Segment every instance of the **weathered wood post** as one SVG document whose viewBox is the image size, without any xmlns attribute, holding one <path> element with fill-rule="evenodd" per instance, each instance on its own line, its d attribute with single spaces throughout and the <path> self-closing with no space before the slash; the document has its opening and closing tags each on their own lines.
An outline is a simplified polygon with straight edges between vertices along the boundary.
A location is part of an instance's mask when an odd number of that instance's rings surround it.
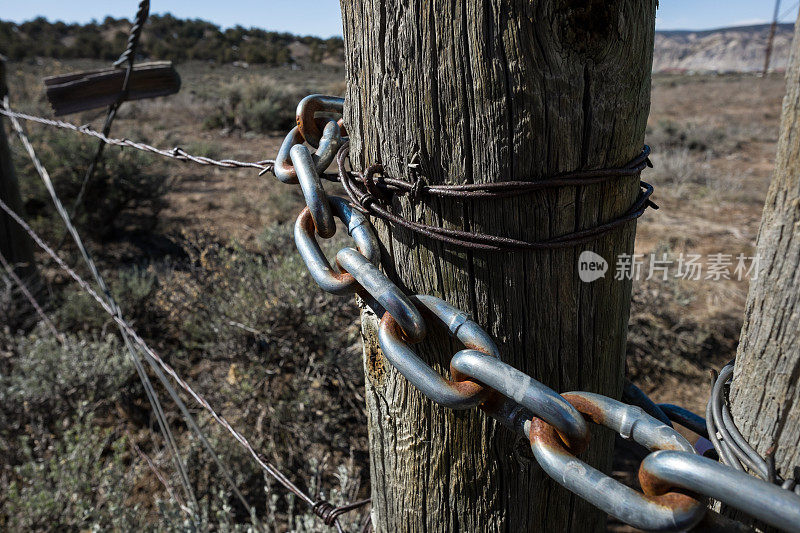
<svg viewBox="0 0 800 533">
<path fill-rule="evenodd" d="M 0 251 L 9 264 L 13 265 L 18 276 L 24 280 L 33 280 L 36 276 L 36 269 L 30 240 L 20 227 L 3 212 L 0 212 Z M 23 212 L 18 183 L 14 169 L 10 148 L 4 126 L 0 125 L 0 199 L 16 212 L 20 214 Z M 8 87 L 6 81 L 6 59 L 0 55 L 0 101 L 8 95 Z"/>
<path fill-rule="evenodd" d="M 751 282 L 737 355 L 731 394 L 732 410 L 736 424 L 752 446 L 763 455 L 774 446 L 777 471 L 785 478 L 795 477 L 794 467 L 800 466 L 800 74 L 800 24 L 796 24 L 786 82 L 787 92 L 783 102 L 781 129 L 773 179 L 767 196 L 757 241 L 758 275 Z"/>
<path fill-rule="evenodd" d="M 344 108 L 355 169 L 382 161 L 389 175 L 410 179 L 407 164 L 418 153 L 422 173 L 431 185 L 543 179 L 563 171 L 621 166 L 641 151 L 649 105 L 656 1 L 617 0 L 612 2 L 469 0 L 465 2 L 378 0 L 342 0 L 348 90 Z M 634 222 L 604 235 L 588 245 L 558 250 L 517 253 L 471 252 L 443 245 L 397 227 L 378 223 L 387 273 L 405 292 L 438 295 L 470 314 L 497 340 L 504 360 L 561 392 L 579 389 L 620 396 L 631 282 L 613 280 L 616 256 L 633 251 Z M 475 410 L 455 412 L 439 408 L 419 394 L 383 358 L 376 341 L 375 318 L 365 313 L 363 321 L 374 524 L 378 531 L 592 531 L 604 529 L 604 517 L 548 479 L 513 435 Z M 417 204 L 395 199 L 395 207 L 405 218 L 443 226 L 535 241 L 594 226 L 624 213 L 638 196 L 637 180 L 632 177 L 592 186 L 555 188 L 532 195 L 490 201 L 423 200 Z M 440 335 L 415 347 L 422 358 L 444 373 L 457 346 Z M 591 249 L 610 262 L 607 276 L 590 284 L 579 281 L 576 261 L 582 250 Z M 610 465 L 612 436 L 596 432 L 585 459 L 606 471 Z"/>
</svg>

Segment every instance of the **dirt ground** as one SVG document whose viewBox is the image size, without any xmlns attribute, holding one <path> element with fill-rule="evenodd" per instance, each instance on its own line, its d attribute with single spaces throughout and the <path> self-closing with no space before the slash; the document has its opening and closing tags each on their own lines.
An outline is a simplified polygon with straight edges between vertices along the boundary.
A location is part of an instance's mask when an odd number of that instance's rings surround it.
<svg viewBox="0 0 800 533">
<path fill-rule="evenodd" d="M 661 209 L 646 214 L 639 222 L 635 252 L 645 254 L 700 254 L 707 265 L 712 254 L 721 254 L 753 256 L 765 196 L 769 185 L 776 148 L 784 83 L 778 75 L 765 78 L 750 76 L 690 77 L 655 76 L 647 139 L 654 149 L 652 159 L 655 167 L 642 178 L 656 185 L 655 199 Z M 629 367 L 637 366 L 636 347 L 645 340 L 637 337 L 636 325 L 650 314 L 671 316 L 671 320 L 656 319 L 668 333 L 674 334 L 675 346 L 656 356 L 674 356 L 682 350 L 681 330 L 691 326 L 703 331 L 707 338 L 693 341 L 706 345 L 704 349 L 688 351 L 698 358 L 673 357 L 686 364 L 673 375 L 655 376 L 648 372 L 647 365 L 633 371 L 639 384 L 658 401 L 681 404 L 702 414 L 710 387 L 709 368 L 719 368 L 734 355 L 747 294 L 748 278 L 736 279 L 731 266 L 731 280 L 706 279 L 707 269 L 701 280 L 643 281 L 636 286 L 631 322 L 633 350 L 629 349 Z M 649 298 L 659 303 L 656 311 L 646 311 L 639 303 Z"/>
<path fill-rule="evenodd" d="M 748 288 L 748 279 L 705 279 L 713 254 L 752 256 L 775 153 L 784 83 L 782 76 L 736 76 L 655 76 L 647 138 L 655 167 L 642 177 L 656 187 L 653 198 L 661 209 L 647 212 L 637 225 L 636 253 L 643 255 L 642 278 L 634 282 L 628 353 L 629 377 L 658 402 L 676 403 L 703 414 L 713 369 L 717 369 L 734 356 Z M 111 135 L 146 139 L 153 145 L 166 148 L 179 146 L 192 153 L 251 161 L 273 158 L 283 138 L 280 133 L 266 134 L 201 127 L 202 118 L 212 110 L 223 86 L 265 78 L 309 93 L 344 89 L 342 67 L 327 66 L 301 71 L 188 63 L 178 67 L 184 84 L 180 93 L 169 98 L 125 104 Z M 290 235 L 292 224 L 303 203 L 299 189 L 281 184 L 268 174 L 260 178 L 254 170 L 230 170 L 167 162 L 171 183 L 158 223 L 162 234 L 205 233 L 220 241 L 237 241 L 245 247 L 257 247 L 266 225 Z M 93 67 L 94 62 L 48 62 L 13 64 L 9 70 L 13 100 L 19 110 L 46 113 L 39 79 L 43 76 Z M 700 279 L 647 277 L 651 253 L 668 260 L 673 269 L 681 255 L 697 254 L 706 269 Z M 74 122 L 97 124 L 102 111 L 68 118 Z M 234 372 L 226 366 L 219 372 Z"/>
</svg>

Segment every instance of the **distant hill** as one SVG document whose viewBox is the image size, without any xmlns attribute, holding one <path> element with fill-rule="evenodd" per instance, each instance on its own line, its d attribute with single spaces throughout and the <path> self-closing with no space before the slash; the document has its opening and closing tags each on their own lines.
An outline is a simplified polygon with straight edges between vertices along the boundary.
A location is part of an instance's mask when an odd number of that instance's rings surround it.
<svg viewBox="0 0 800 533">
<path fill-rule="evenodd" d="M 338 37 L 326 39 L 310 36 L 298 36 L 287 33 L 271 32 L 259 29 L 236 27 L 223 30 L 218 26 L 207 21 L 178 19 L 168 14 L 150 16 L 145 26 L 137 56 L 147 59 L 160 59 L 176 61 L 203 60 L 225 63 L 237 62 L 273 65 L 293 64 L 300 61 L 304 63 L 341 62 L 343 57 L 343 41 Z M 94 21 L 87 24 L 68 24 L 61 22 L 50 22 L 42 17 L 18 24 L 0 20 L 0 52 L 13 60 L 39 57 L 70 58 L 116 59 L 125 48 L 130 22 L 125 19 L 106 18 L 101 22 Z"/>
<path fill-rule="evenodd" d="M 709 72 L 757 72 L 763 69 L 766 45 L 770 29 L 769 24 L 751 26 L 733 27 L 702 31 L 660 31 L 656 32 L 653 68 L 654 72 L 683 72 L 688 71 Z M 771 70 L 785 70 L 787 64 L 794 28 L 793 24 L 780 24 L 776 32 L 771 60 Z"/>
<path fill-rule="evenodd" d="M 147 59 L 168 59 L 178 62 L 188 60 L 204 60 L 225 63 L 236 62 L 275 65 L 321 63 L 341 64 L 343 60 L 343 43 L 340 37 L 325 39 L 237 27 L 223 30 L 208 21 L 178 19 L 168 14 L 162 16 L 154 15 L 149 18 L 143 34 L 139 55 Z M 654 72 L 757 72 L 763 68 L 764 56 L 770 25 L 764 24 L 702 31 L 659 31 L 655 34 Z M 0 21 L 0 52 L 15 60 L 37 57 L 116 59 L 124 48 L 130 23 L 125 19 L 107 18 L 103 21 L 81 25 L 50 22 L 41 18 L 19 24 Z M 773 70 L 785 70 L 793 32 L 793 24 L 782 24 L 777 28 L 771 64 Z"/>
</svg>

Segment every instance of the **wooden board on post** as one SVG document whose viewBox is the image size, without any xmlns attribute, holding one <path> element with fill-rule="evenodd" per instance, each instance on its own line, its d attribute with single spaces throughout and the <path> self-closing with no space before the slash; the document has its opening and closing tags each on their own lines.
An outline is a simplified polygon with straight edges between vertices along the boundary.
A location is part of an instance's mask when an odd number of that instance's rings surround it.
<svg viewBox="0 0 800 533">
<path fill-rule="evenodd" d="M 101 70 L 81 72 L 44 78 L 47 97 L 54 111 L 55 115 L 59 116 L 102 107 L 106 107 L 117 101 L 121 93 L 126 70 L 113 68 Z M 126 100 L 138 100 L 170 95 L 178 92 L 181 85 L 180 77 L 170 61 L 142 63 L 133 67 Z"/>
</svg>

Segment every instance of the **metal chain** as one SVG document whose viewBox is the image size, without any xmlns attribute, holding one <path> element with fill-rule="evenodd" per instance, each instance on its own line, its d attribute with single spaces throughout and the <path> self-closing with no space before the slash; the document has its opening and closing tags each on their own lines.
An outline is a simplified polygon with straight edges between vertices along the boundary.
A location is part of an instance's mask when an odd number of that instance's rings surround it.
<svg viewBox="0 0 800 533">
<path fill-rule="evenodd" d="M 252 509 L 238 489 L 227 467 L 222 463 L 183 402 L 166 379 L 164 372 L 170 376 L 194 399 L 249 452 L 263 470 L 306 503 L 325 524 L 336 528 L 341 533 L 342 529 L 338 517 L 342 514 L 370 503 L 370 498 L 337 507 L 324 500 L 316 500 L 302 491 L 274 466 L 262 459 L 245 438 L 230 425 L 225 418 L 217 414 L 207 401 L 197 393 L 166 363 L 144 341 L 123 318 L 121 312 L 65 210 L 54 190 L 49 175 L 36 155 L 16 116 L 10 116 L 12 124 L 32 160 L 69 232 L 73 237 L 86 263 L 106 298 L 102 298 L 59 257 L 27 224 L 0 199 L 0 207 L 28 233 L 37 245 L 41 248 L 91 296 L 95 299 L 117 324 L 134 362 L 156 413 L 161 413 L 160 420 L 163 433 L 167 436 L 171 435 L 157 397 L 136 354 L 139 350 L 147 356 L 147 360 L 184 415 L 186 420 L 208 451 L 237 496 L 247 509 Z M 177 447 L 173 445 L 174 456 L 189 498 L 193 503 L 195 509 L 199 508 L 180 459 L 177 453 Z M 8 96 L 4 96 L 2 101 L 4 110 L 9 111 Z"/>
<path fill-rule="evenodd" d="M 670 531 L 692 528 L 706 514 L 702 500 L 688 494 L 710 496 L 777 528 L 800 532 L 800 496 L 764 480 L 727 465 L 698 455 L 688 442 L 670 426 L 669 419 L 701 431 L 701 417 L 669 404 L 646 405 L 656 418 L 639 408 L 600 395 L 578 392 L 561 394 L 497 359 L 498 350 L 486 333 L 465 315 L 442 300 L 429 296 L 406 297 L 379 268 L 379 244 L 371 223 L 344 199 L 326 196 L 321 179 L 331 179 L 324 172 L 338 150 L 341 181 L 355 205 L 377 205 L 373 191 L 395 188 L 418 196 L 421 191 L 445 196 L 452 193 L 416 181 L 410 188 L 396 180 L 375 184 L 375 168 L 353 180 L 343 168 L 348 140 L 343 125 L 328 116 L 341 111 L 343 99 L 313 94 L 298 105 L 298 126 L 286 137 L 277 160 L 251 163 L 195 157 L 178 150 L 168 151 L 122 139 L 112 139 L 84 127 L 14 112 L 6 104 L 2 114 L 81 132 L 120 146 L 129 146 L 177 159 L 206 165 L 259 168 L 261 174 L 271 169 L 282 182 L 300 183 L 307 205 L 295 223 L 295 239 L 301 256 L 315 281 L 325 290 L 338 295 L 358 293 L 381 319 L 379 343 L 387 358 L 407 379 L 431 399 L 453 408 L 478 407 L 529 440 L 536 460 L 557 482 L 624 522 L 643 529 Z M 590 442 L 584 418 L 603 424 L 653 450 L 640 465 L 639 477 L 645 496 L 619 484 L 574 457 Z M 437 323 L 446 325 L 454 336 L 474 348 L 476 338 L 481 348 L 460 350 L 451 360 L 452 382 L 443 378 L 412 352 L 407 342 L 422 342 L 428 326 L 420 308 Z M 259 457 L 243 437 L 221 418 L 153 352 L 151 356 L 251 453 L 258 463 L 310 506 L 326 522 L 338 526 L 336 509 L 326 502 L 315 502 Z M 733 457 L 769 477 L 770 470 L 750 454 L 731 430 L 730 414 L 723 407 L 715 418 L 713 405 L 710 416 L 722 436 L 729 453 L 721 452 L 724 461 Z M 338 252 L 334 270 L 317 244 L 317 236 L 328 239 L 336 231 L 333 216 L 342 220 L 359 249 L 345 248 Z M 652 187 L 644 184 L 644 192 L 618 225 L 633 219 L 648 205 Z M 465 236 L 435 227 L 436 239 L 457 241 Z M 481 249 L 500 249 L 497 244 L 480 236 L 474 243 Z M 482 195 L 509 192 L 480 187 L 465 191 Z M 572 239 L 592 238 L 606 229 L 600 226 Z M 369 501 L 365 500 L 337 509 L 343 512 Z M 313 155 L 303 142 L 319 147 Z M 355 190 L 354 181 L 366 188 L 367 193 Z M 709 426 L 708 436 L 713 441 L 717 432 Z M 727 371 L 719 376 L 725 382 L 731 377 Z M 142 340 L 130 329 L 133 340 Z M 92 291 L 102 306 L 106 303 Z M 12 214 L 2 201 L 0 207 Z"/>
<path fill-rule="evenodd" d="M 646 409 L 583 391 L 560 394 L 500 360 L 500 352 L 488 334 L 461 311 L 441 299 L 426 295 L 407 296 L 379 269 L 378 241 L 371 223 L 358 212 L 374 183 L 367 171 L 359 181 L 369 192 L 356 192 L 344 168 L 348 145 L 328 115 L 332 109 L 341 109 L 342 100 L 313 94 L 298 105 L 297 127 L 286 138 L 275 172 L 298 179 L 279 179 L 288 183 L 300 182 L 307 205 L 295 223 L 295 238 L 301 257 L 320 288 L 337 295 L 358 293 L 381 319 L 378 337 L 380 347 L 392 365 L 416 388 L 435 403 L 454 409 L 477 407 L 529 440 L 535 459 L 555 481 L 621 521 L 641 529 L 663 531 L 690 530 L 704 518 L 707 510 L 702 496 L 708 496 L 747 513 L 761 521 L 787 531 L 800 532 L 800 496 L 699 454 L 671 425 L 670 417 L 691 428 L 701 429 L 703 418 L 674 406 L 653 404 L 635 385 L 626 386 L 627 399 L 645 405 Z M 639 478 L 644 495 L 616 481 L 574 457 L 590 443 L 586 420 L 605 426 L 651 450 L 639 468 Z M 431 324 L 446 328 L 466 346 L 450 360 L 452 380 L 445 379 L 412 351 L 410 344 L 423 341 Z M 323 136 L 328 133 L 326 148 L 338 142 L 342 145 L 338 156 L 340 179 L 353 203 L 326 194 L 320 178 L 324 171 Z M 328 238 L 335 233 L 334 215 L 345 223 L 359 250 L 345 247 L 336 254 L 336 269 L 332 268 L 317 243 L 317 237 Z M 319 141 L 318 158 L 302 145 L 306 138 Z M 325 118 L 315 115 L 317 107 L 326 112 Z"/>
</svg>

